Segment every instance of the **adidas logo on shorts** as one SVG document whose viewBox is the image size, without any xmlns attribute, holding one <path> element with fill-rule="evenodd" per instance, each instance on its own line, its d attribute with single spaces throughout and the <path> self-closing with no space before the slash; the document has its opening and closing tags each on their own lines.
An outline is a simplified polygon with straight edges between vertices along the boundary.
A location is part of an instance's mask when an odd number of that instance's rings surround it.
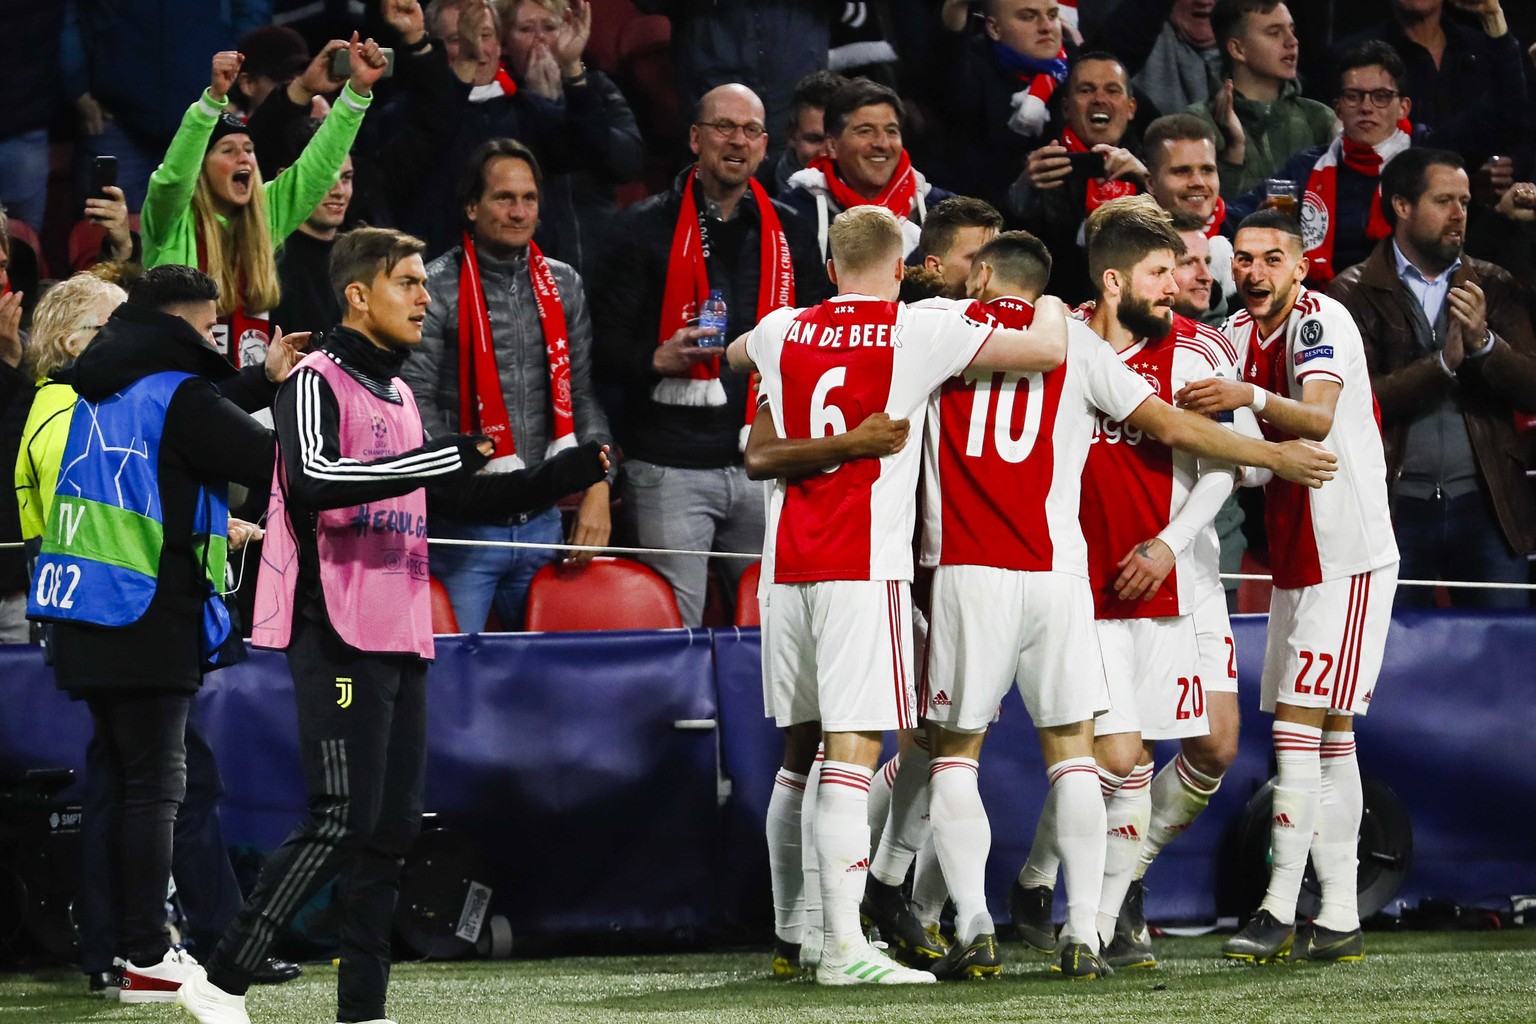
<svg viewBox="0 0 1536 1024">
<path fill-rule="evenodd" d="M 848 867 L 845 873 L 850 873 L 869 870 L 869 860 L 864 858 Z"/>
<path fill-rule="evenodd" d="M 1111 837 L 1115 837 L 1131 841 L 1138 841 L 1140 837 L 1133 825 L 1125 825 L 1109 830 L 1108 835 Z"/>
<path fill-rule="evenodd" d="M 1274 817 L 1274 824 L 1278 827 L 1294 829 L 1296 827 L 1287 814 L 1281 813 Z"/>
<path fill-rule="evenodd" d="M 951 706 L 952 702 L 950 698 L 945 691 L 941 690 L 931 697 L 930 704 L 936 707 L 946 707 Z"/>
</svg>

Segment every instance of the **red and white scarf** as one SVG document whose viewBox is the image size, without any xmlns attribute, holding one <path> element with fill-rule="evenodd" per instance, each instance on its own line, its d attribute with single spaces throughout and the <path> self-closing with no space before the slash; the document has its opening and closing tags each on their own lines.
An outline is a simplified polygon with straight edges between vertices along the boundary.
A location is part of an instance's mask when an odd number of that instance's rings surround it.
<svg viewBox="0 0 1536 1024">
<path fill-rule="evenodd" d="M 919 181 L 908 152 L 903 148 L 894 172 L 884 188 L 872 199 L 861 196 L 839 176 L 835 160 L 826 156 L 817 157 L 807 165 L 807 169 L 819 171 L 824 178 L 826 191 L 842 210 L 867 205 L 883 206 L 901 221 L 906 221 L 910 216 L 918 193 Z"/>
<path fill-rule="evenodd" d="M 1337 176 L 1340 162 L 1358 173 L 1379 179 L 1382 167 L 1411 145 L 1411 125 L 1403 119 L 1394 134 L 1372 148 L 1349 141 L 1342 136 L 1331 144 L 1315 165 L 1309 177 L 1302 205 L 1301 218 L 1306 255 L 1311 262 L 1308 281 L 1321 286 L 1332 280 L 1338 271 L 1333 262 L 1337 216 Z M 1366 235 L 1374 242 L 1392 233 L 1381 211 L 1381 190 L 1378 184 L 1371 206 Z"/>
<path fill-rule="evenodd" d="M 697 174 L 696 166 L 687 171 L 680 208 L 669 255 L 658 332 L 658 347 L 695 319 L 710 293 L 705 238 L 694 193 Z M 759 284 L 755 319 L 760 320 L 773 310 L 794 303 L 794 270 L 787 239 L 771 199 L 755 178 L 749 178 L 749 188 L 758 210 L 760 232 L 759 255 Z M 719 379 L 719 360 L 707 360 L 693 365 L 687 378 L 662 378 L 653 388 L 651 398 L 660 404 L 694 406 L 724 406 L 725 394 Z M 752 385 L 745 408 L 745 425 L 749 428 L 756 414 L 756 387 Z"/>
<path fill-rule="evenodd" d="M 1087 181 L 1085 200 L 1085 215 L 1090 214 L 1100 206 L 1114 199 L 1138 194 L 1139 189 L 1133 182 L 1103 178 L 1094 178 Z M 1069 125 L 1062 133 L 1062 145 L 1071 153 L 1083 153 L 1092 151 Z"/>
<path fill-rule="evenodd" d="M 1021 74 L 1016 76 L 1027 85 L 1010 97 L 1011 112 L 1008 122 L 1010 130 L 1027 138 L 1034 138 L 1042 135 L 1051 115 L 1049 104 L 1054 93 L 1065 78 L 1064 72 L 1060 77 L 1044 72 L 1031 75 Z M 1062 48 L 1054 59 L 1064 66 L 1067 59 L 1067 52 Z"/>
<path fill-rule="evenodd" d="M 1227 210 L 1225 201 L 1218 196 L 1211 216 L 1207 219 L 1204 231 L 1206 238 L 1213 238 L 1221 234 L 1226 218 Z"/>
<path fill-rule="evenodd" d="M 517 453 L 498 370 L 491 328 L 473 235 L 465 231 L 460 271 L 458 321 L 460 432 L 485 434 L 494 444 L 493 458 L 486 468 L 493 472 L 508 472 L 523 468 L 525 462 Z M 554 276 L 538 246 L 530 240 L 528 247 L 528 269 L 544 339 L 549 368 L 552 405 L 549 442 L 545 457 L 575 445 L 571 391 L 569 341 L 566 319 Z"/>
<path fill-rule="evenodd" d="M 468 98 L 471 103 L 478 103 L 503 96 L 510 97 L 517 93 L 518 87 L 508 72 L 504 64 L 500 64 L 492 81 L 485 85 L 472 87 Z"/>
<path fill-rule="evenodd" d="M 235 307 L 229 314 L 218 317 L 213 330 L 213 344 L 216 350 L 238 369 L 264 362 L 272 337 L 272 325 L 266 312 L 249 314 L 244 307 L 245 274 L 242 270 L 237 278 L 240 297 Z M 205 273 L 209 272 L 205 240 L 199 231 L 196 242 L 198 269 Z"/>
</svg>

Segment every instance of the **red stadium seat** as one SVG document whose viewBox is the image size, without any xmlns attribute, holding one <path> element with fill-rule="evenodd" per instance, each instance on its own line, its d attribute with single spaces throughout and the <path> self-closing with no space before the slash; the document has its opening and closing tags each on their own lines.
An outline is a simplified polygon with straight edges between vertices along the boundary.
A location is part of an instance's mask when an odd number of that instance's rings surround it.
<svg viewBox="0 0 1536 1024">
<path fill-rule="evenodd" d="M 616 54 L 621 67 L 644 55 L 660 52 L 671 52 L 671 24 L 669 19 L 662 15 L 644 15 L 635 17 L 623 24 L 618 33 Z"/>
<path fill-rule="evenodd" d="M 460 630 L 448 592 L 443 583 L 437 577 L 430 577 L 430 586 L 433 632 L 437 634 L 458 633 Z"/>
<path fill-rule="evenodd" d="M 97 222 L 90 220 L 81 220 L 75 224 L 70 233 L 68 241 L 68 256 L 72 273 L 87 270 L 96 263 L 101 244 L 106 234 L 104 227 Z"/>
<path fill-rule="evenodd" d="M 644 17 L 630 0 L 592 0 L 592 28 L 584 54 L 585 60 L 611 77 L 616 75 L 619 69 L 619 40 L 626 26 L 634 19 Z"/>
<path fill-rule="evenodd" d="M 742 627 L 761 626 L 761 619 L 758 592 L 761 569 L 761 561 L 750 564 L 742 575 L 737 588 L 735 621 L 735 625 Z"/>
<path fill-rule="evenodd" d="M 668 138 L 678 134 L 679 126 L 683 124 L 673 71 L 670 22 L 662 15 L 638 17 L 625 25 L 618 39 L 619 80 L 633 100 L 632 105 L 644 131 L 650 136 Z"/>
<path fill-rule="evenodd" d="M 106 233 L 104 228 L 97 222 L 90 220 L 81 220 L 75 224 L 70 233 L 68 241 L 68 252 L 69 264 L 72 272 L 84 271 L 95 265 L 98 261 L 99 250 Z M 140 216 L 136 214 L 129 214 L 129 228 L 134 231 L 140 230 Z"/>
<path fill-rule="evenodd" d="M 671 587 L 660 575 L 643 564 L 625 559 L 599 556 L 585 565 L 551 563 L 541 568 L 533 577 L 528 594 L 526 629 L 532 632 L 680 628 L 683 624 Z"/>
<path fill-rule="evenodd" d="M 44 259 L 41 241 L 36 231 L 24 221 L 12 218 L 8 220 L 7 230 L 10 238 L 24 243 L 29 246 L 36 255 L 40 279 L 46 280 L 51 277 L 48 267 Z"/>
</svg>

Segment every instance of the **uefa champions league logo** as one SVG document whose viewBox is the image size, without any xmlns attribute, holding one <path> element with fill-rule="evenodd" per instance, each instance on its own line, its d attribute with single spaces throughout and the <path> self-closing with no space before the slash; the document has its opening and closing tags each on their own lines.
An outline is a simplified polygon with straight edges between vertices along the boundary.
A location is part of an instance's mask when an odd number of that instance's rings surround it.
<svg viewBox="0 0 1536 1024">
<path fill-rule="evenodd" d="M 392 446 L 389 442 L 389 425 L 385 418 L 377 413 L 370 413 L 370 427 L 373 439 L 371 446 L 366 447 L 362 453 L 365 458 L 372 458 L 385 457 L 396 454 Z"/>
</svg>

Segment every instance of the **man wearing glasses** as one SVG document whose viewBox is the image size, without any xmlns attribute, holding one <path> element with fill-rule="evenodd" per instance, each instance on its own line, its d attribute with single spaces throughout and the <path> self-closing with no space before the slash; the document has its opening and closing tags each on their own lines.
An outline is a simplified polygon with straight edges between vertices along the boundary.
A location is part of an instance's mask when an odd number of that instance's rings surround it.
<svg viewBox="0 0 1536 1024">
<path fill-rule="evenodd" d="M 698 160 L 680 173 L 669 190 L 626 208 L 618 217 L 594 286 L 594 366 L 612 412 L 614 434 L 626 457 L 619 485 L 623 541 L 647 548 L 759 553 L 764 533 L 763 492 L 744 472 L 741 452 L 756 403 L 750 400 L 750 376 L 733 372 L 720 358 L 727 341 L 752 329 L 773 308 L 812 306 L 832 293 L 811 232 L 787 206 L 771 200 L 753 177 L 765 159 L 768 143 L 763 103 L 749 88 L 734 83 L 711 90 L 700 101 L 689 142 Z M 697 554 L 645 559 L 672 584 L 685 625 L 700 625 L 708 585 L 709 559 Z M 716 291 L 726 306 L 726 330 L 699 325 L 699 312 Z M 745 560 L 719 559 L 726 594 L 734 595 Z"/>
<path fill-rule="evenodd" d="M 821 255 L 827 255 L 827 229 L 832 219 L 845 210 L 859 205 L 877 205 L 888 209 L 902 225 L 907 257 L 917 248 L 927 207 L 952 196 L 950 192 L 934 188 L 914 167 L 903 145 L 904 106 L 895 92 L 866 78 L 856 78 L 837 90 L 829 99 L 823 117 L 830 155 L 819 157 L 789 179 L 789 190 L 783 193 L 784 202 L 816 226 Z"/>
<path fill-rule="evenodd" d="M 1295 155 L 1279 170 L 1278 177 L 1295 183 L 1306 254 L 1310 261 L 1307 286 L 1324 289 L 1340 272 L 1365 260 L 1379 241 L 1392 233 L 1383 215 L 1380 176 L 1385 165 L 1412 144 L 1411 101 L 1402 90 L 1408 76 L 1402 59 L 1390 45 L 1375 39 L 1364 43 L 1340 57 L 1334 108 L 1344 128 L 1341 136 L 1326 146 L 1314 147 Z M 1266 203 L 1265 187 L 1260 187 L 1232 204 L 1228 216 L 1234 223 Z"/>
</svg>

